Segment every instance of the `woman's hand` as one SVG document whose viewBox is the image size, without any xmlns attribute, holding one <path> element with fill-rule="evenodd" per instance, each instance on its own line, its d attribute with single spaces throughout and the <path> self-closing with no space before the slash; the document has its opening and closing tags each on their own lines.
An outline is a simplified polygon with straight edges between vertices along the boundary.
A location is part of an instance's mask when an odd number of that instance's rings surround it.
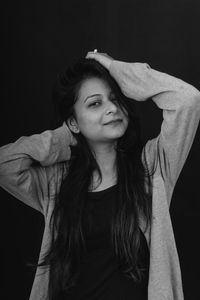
<svg viewBox="0 0 200 300">
<path fill-rule="evenodd" d="M 110 66 L 111 63 L 114 59 L 107 54 L 105 53 L 98 53 L 97 50 L 95 51 L 89 51 L 86 56 L 87 59 L 94 59 L 104 66 L 105 68 L 109 70 Z"/>
<path fill-rule="evenodd" d="M 77 140 L 76 139 L 67 125 L 65 121 L 64 121 L 62 125 L 67 129 L 68 133 L 70 136 L 70 145 L 73 146 L 77 145 Z"/>
<path fill-rule="evenodd" d="M 154 92 L 154 88 L 155 84 L 153 77 L 149 73 L 150 66 L 145 63 L 128 63 L 116 60 L 115 59 L 116 64 L 115 65 L 115 69 L 113 73 L 109 74 L 114 77 L 114 78 L 118 84 L 122 92 L 126 97 L 131 98 L 137 101 L 144 101 L 151 97 Z M 93 52 L 91 51 L 87 53 L 86 58 L 94 59 L 104 66 L 110 72 L 110 65 L 114 59 L 105 53 L 98 53 L 96 49 Z"/>
</svg>

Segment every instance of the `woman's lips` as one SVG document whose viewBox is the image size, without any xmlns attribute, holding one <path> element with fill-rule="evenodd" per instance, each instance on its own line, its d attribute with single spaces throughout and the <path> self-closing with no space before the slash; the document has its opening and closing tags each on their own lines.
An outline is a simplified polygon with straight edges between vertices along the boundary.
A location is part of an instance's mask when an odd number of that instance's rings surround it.
<svg viewBox="0 0 200 300">
<path fill-rule="evenodd" d="M 112 120 L 104 124 L 104 125 L 115 124 L 122 122 L 122 119 L 115 119 L 117 120 Z"/>
</svg>

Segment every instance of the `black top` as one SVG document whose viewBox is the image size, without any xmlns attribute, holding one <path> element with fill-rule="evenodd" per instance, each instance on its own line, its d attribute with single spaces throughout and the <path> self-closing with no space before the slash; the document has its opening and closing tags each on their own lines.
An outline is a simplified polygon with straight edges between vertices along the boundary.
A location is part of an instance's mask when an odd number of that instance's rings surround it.
<svg viewBox="0 0 200 300">
<path fill-rule="evenodd" d="M 80 268 L 80 276 L 76 286 L 65 298 L 67 300 L 135 300 L 147 300 L 148 271 L 149 267 L 149 252 L 145 237 L 141 230 L 141 249 L 139 258 L 140 264 L 146 269 L 144 278 L 141 283 L 136 283 L 128 277 L 120 270 L 118 261 L 114 252 L 111 246 L 110 237 L 110 223 L 117 193 L 116 185 L 102 191 L 94 192 L 88 192 L 88 198 L 86 212 L 87 218 L 84 219 L 83 227 L 86 241 L 87 249 L 86 253 L 84 255 Z"/>
</svg>

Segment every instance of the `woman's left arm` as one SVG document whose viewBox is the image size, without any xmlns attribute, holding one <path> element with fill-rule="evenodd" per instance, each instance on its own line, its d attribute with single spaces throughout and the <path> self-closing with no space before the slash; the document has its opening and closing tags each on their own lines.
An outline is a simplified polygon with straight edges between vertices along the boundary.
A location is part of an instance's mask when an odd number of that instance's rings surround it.
<svg viewBox="0 0 200 300">
<path fill-rule="evenodd" d="M 146 63 L 126 63 L 113 60 L 109 66 L 109 70 L 111 74 L 116 80 L 125 95 L 138 101 L 143 101 L 151 98 L 159 108 L 163 110 L 163 120 L 159 136 L 147 142 L 145 150 L 148 154 L 148 160 L 150 165 L 154 164 L 156 158 L 160 167 L 156 170 L 161 173 L 167 187 L 169 201 L 170 201 L 174 187 L 185 162 L 193 142 L 200 118 L 200 92 L 193 86 L 177 78 L 150 68 Z"/>
<path fill-rule="evenodd" d="M 163 120 L 160 133 L 156 138 L 148 141 L 144 149 L 148 157 L 148 164 L 151 168 L 155 163 L 159 163 L 156 172 L 160 173 L 166 185 L 167 197 L 170 201 L 176 182 L 185 162 L 193 142 L 200 118 L 200 92 L 193 86 L 177 78 L 155 70 L 145 63 L 128 63 L 115 60 L 106 54 L 100 53 L 88 52 L 86 58 L 91 58 L 96 60 L 109 70 L 110 74 L 115 78 L 125 96 L 132 98 L 138 101 L 144 101 L 150 98 L 154 101 L 159 108 L 163 110 Z"/>
</svg>

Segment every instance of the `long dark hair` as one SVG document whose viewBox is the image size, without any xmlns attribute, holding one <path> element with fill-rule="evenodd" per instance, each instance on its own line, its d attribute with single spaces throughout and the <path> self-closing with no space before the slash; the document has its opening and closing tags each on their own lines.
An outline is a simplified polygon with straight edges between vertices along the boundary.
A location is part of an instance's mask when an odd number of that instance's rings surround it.
<svg viewBox="0 0 200 300">
<path fill-rule="evenodd" d="M 69 68 L 59 76 L 58 80 L 53 92 L 54 103 L 63 121 L 67 121 L 69 117 L 74 115 L 73 107 L 76 100 L 81 83 L 87 78 L 96 77 L 103 79 L 108 83 L 120 107 L 127 112 L 129 121 L 127 129 L 124 135 L 117 140 L 116 154 L 117 182 L 118 196 L 116 200 L 116 207 L 111 226 L 111 237 L 112 245 L 116 255 L 121 263 L 123 271 L 136 281 L 140 281 L 142 277 L 142 271 L 138 264 L 138 254 L 140 246 L 140 234 L 139 229 L 140 217 L 142 216 L 146 223 L 146 230 L 151 223 L 152 201 L 152 172 L 148 169 L 145 152 L 142 156 L 144 146 L 141 140 L 140 125 L 139 120 L 135 112 L 135 105 L 133 100 L 125 97 L 122 93 L 118 85 L 105 68 L 93 59 L 82 59 Z M 80 133 L 76 135 L 77 145 L 71 147 L 71 158 L 69 162 L 66 162 L 67 172 L 63 178 L 59 193 L 55 200 L 55 206 L 51 218 L 52 241 L 48 252 L 40 265 L 50 265 L 49 293 L 49 299 L 52 300 L 58 299 L 60 294 L 65 293 L 76 284 L 76 280 L 78 276 L 78 269 L 82 254 L 85 248 L 85 241 L 82 223 L 84 215 L 84 210 L 87 199 L 87 193 L 92 179 L 92 175 L 94 171 L 98 172 L 100 179 L 102 179 L 102 175 L 94 155 L 83 135 Z"/>
</svg>

